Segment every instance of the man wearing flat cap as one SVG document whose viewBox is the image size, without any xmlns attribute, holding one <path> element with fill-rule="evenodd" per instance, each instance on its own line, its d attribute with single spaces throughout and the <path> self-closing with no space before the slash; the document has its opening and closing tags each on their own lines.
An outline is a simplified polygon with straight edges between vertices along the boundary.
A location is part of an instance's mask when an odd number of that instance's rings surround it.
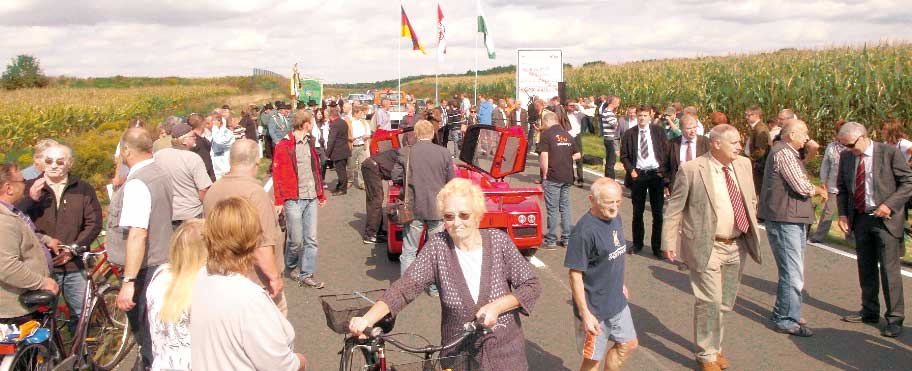
<svg viewBox="0 0 912 371">
<path fill-rule="evenodd" d="M 192 130 L 191 126 L 185 123 L 179 123 L 172 128 L 172 147 L 163 149 L 154 153 L 155 160 L 169 179 L 173 193 L 172 206 L 172 224 L 175 228 L 186 220 L 202 217 L 202 200 L 212 183 L 204 163 L 200 156 L 190 151 L 196 144 L 196 136 Z"/>
</svg>

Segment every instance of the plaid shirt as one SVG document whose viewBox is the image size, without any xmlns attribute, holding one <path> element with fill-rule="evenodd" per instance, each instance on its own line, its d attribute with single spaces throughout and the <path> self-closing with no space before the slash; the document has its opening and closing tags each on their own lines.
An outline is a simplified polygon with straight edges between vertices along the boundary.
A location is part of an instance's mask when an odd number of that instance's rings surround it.
<svg viewBox="0 0 912 371">
<path fill-rule="evenodd" d="M 781 174 L 791 188 L 796 192 L 807 197 L 814 195 L 815 188 L 806 175 L 804 166 L 800 159 L 798 151 L 794 149 L 791 145 L 787 145 L 787 150 L 782 150 L 776 153 L 773 160 L 774 172 Z"/>
</svg>

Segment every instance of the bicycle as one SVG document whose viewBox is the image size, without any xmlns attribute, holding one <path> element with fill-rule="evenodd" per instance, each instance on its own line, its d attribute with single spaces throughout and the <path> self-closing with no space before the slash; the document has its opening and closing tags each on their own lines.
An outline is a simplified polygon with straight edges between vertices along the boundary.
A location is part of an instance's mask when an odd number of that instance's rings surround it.
<svg viewBox="0 0 912 371">
<path fill-rule="evenodd" d="M 115 303 L 120 287 L 115 278 L 119 276 L 118 269 L 107 263 L 107 256 L 104 247 L 91 252 L 86 246 L 70 245 L 61 245 L 60 248 L 68 250 L 75 256 L 79 256 L 88 267 L 93 257 L 97 257 L 92 270 L 87 276 L 86 288 L 82 309 L 83 315 L 79 318 L 69 347 L 64 343 L 61 330 L 63 326 L 58 321 L 58 296 L 46 291 L 36 291 L 28 292 L 20 296 L 20 300 L 26 307 L 35 308 L 40 326 L 49 330 L 51 334 L 46 342 L 26 345 L 15 350 L 11 370 L 60 370 L 89 369 L 103 371 L 110 371 L 120 363 L 132 347 L 133 343 L 125 313 L 116 308 Z"/>
<path fill-rule="evenodd" d="M 418 335 L 405 333 L 391 334 L 396 318 L 387 315 L 372 328 L 368 328 L 363 331 L 367 338 L 363 339 L 346 335 L 340 355 L 339 371 L 411 371 L 472 371 L 481 370 L 472 353 L 446 357 L 434 357 L 435 354 L 447 351 L 489 333 L 480 319 L 463 324 L 463 331 L 439 345 L 410 346 L 395 338 L 401 336 L 412 336 L 425 339 Z M 384 291 L 382 289 L 348 294 L 320 296 L 328 326 L 334 331 L 341 334 L 348 334 L 348 318 L 363 315 Z M 399 349 L 395 351 L 412 355 L 421 360 L 393 365 L 388 364 L 387 354 L 394 349 L 387 348 L 387 343 Z"/>
<path fill-rule="evenodd" d="M 381 327 L 366 328 L 367 340 L 349 336 L 345 339 L 340 362 L 340 371 L 350 371 L 354 370 L 371 371 L 469 371 L 481 370 L 480 365 L 475 361 L 474 354 L 468 353 L 445 357 L 432 357 L 437 353 L 441 353 L 461 345 L 470 339 L 487 334 L 489 330 L 483 327 L 480 319 L 463 324 L 463 330 L 452 338 L 440 345 L 411 346 L 395 339 L 396 336 L 411 335 L 406 333 L 394 334 L 385 334 Z M 405 352 L 423 358 L 419 361 L 389 365 L 387 361 L 388 343 Z"/>
</svg>

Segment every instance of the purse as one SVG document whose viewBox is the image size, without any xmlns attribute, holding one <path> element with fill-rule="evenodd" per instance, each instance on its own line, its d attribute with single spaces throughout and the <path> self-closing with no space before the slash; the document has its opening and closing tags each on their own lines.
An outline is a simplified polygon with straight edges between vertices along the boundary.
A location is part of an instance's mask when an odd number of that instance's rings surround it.
<svg viewBox="0 0 912 371">
<path fill-rule="evenodd" d="M 404 181 L 402 189 L 397 199 L 385 207 L 385 212 L 390 222 L 400 225 L 405 225 L 414 220 L 414 214 L 412 206 L 412 203 L 407 196 L 408 188 L 409 190 L 410 156 L 411 145 L 406 148 L 406 160 Z"/>
</svg>

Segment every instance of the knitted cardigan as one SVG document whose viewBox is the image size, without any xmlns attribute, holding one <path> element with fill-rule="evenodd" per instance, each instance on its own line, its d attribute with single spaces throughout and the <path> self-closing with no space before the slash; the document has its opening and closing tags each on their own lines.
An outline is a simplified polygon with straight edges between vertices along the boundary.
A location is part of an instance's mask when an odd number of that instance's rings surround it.
<svg viewBox="0 0 912 371">
<path fill-rule="evenodd" d="M 528 370 L 525 351 L 525 341 L 521 327 L 519 313 L 529 315 L 541 292 L 540 282 L 531 265 L 519 252 L 508 235 L 498 229 L 482 229 L 481 233 L 483 244 L 483 253 L 478 304 L 472 298 L 455 253 L 455 245 L 446 231 L 439 232 L 430 237 L 417 257 L 401 277 L 386 291 L 381 300 L 388 305 L 394 316 L 432 284 L 438 286 L 442 312 L 441 338 L 445 341 L 459 335 L 463 324 L 474 320 L 476 312 L 484 305 L 511 293 L 519 300 L 520 308 L 500 315 L 492 332 L 466 342 L 464 346 L 443 353 L 440 357 L 445 357 L 468 353 L 481 365 L 483 370 Z"/>
</svg>

